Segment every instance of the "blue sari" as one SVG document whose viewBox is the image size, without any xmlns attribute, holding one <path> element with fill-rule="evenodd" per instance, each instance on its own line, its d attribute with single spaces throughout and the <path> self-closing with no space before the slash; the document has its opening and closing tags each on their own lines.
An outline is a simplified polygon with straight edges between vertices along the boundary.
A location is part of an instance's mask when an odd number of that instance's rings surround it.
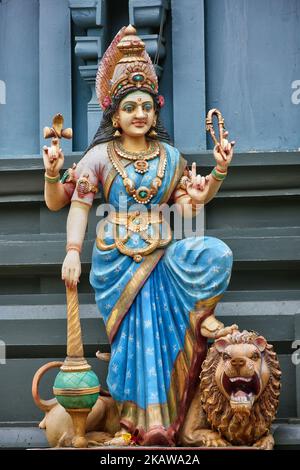
<svg viewBox="0 0 300 470">
<path fill-rule="evenodd" d="M 206 343 L 200 332 L 201 322 L 213 312 L 215 306 L 229 283 L 232 264 L 232 253 L 226 244 L 216 238 L 195 236 L 179 240 L 172 239 L 166 247 L 159 248 L 147 255 L 138 263 L 115 248 L 103 250 L 96 241 L 93 252 L 90 282 L 95 291 L 95 300 L 106 325 L 107 333 L 111 343 L 111 353 L 107 381 L 109 391 L 119 406 L 121 425 L 137 436 L 138 442 L 144 445 L 159 444 L 173 445 L 187 411 L 205 354 Z M 158 205 L 168 201 L 182 175 L 186 162 L 177 150 L 169 145 L 163 144 L 166 152 L 167 164 L 161 187 L 151 201 L 151 205 Z M 118 211 L 122 212 L 119 196 L 124 197 L 129 207 L 136 203 L 132 197 L 126 193 L 122 179 L 113 168 L 104 185 L 105 198 Z M 132 162 L 127 162 L 126 171 L 137 187 L 149 185 L 156 174 L 159 157 L 149 161 L 149 171 L 143 175 L 136 173 Z M 145 246 L 145 241 L 135 232 L 126 243 L 128 247 Z M 104 241 L 108 246 L 114 243 L 113 223 L 108 223 Z"/>
</svg>

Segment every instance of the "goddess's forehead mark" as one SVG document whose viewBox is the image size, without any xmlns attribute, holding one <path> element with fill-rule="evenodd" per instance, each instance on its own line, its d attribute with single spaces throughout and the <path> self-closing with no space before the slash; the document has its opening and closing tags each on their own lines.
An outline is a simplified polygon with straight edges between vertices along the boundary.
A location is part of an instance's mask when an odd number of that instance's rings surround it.
<svg viewBox="0 0 300 470">
<path fill-rule="evenodd" d="M 121 102 L 121 104 L 122 104 L 129 101 L 135 101 L 139 103 L 143 102 L 144 101 L 153 101 L 152 96 L 149 94 L 145 92 L 134 91 L 126 96 Z"/>
</svg>

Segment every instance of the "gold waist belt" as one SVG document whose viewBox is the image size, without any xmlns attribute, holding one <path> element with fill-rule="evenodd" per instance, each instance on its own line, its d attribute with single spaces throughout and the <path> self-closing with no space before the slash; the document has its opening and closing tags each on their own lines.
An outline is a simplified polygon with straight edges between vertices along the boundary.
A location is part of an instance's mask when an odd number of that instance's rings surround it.
<svg viewBox="0 0 300 470">
<path fill-rule="evenodd" d="M 116 248 L 123 254 L 132 257 L 136 262 L 140 262 L 143 258 L 145 256 L 151 253 L 156 249 L 166 245 L 172 240 L 172 235 L 170 227 L 164 219 L 161 213 L 153 211 L 150 212 L 137 211 L 133 212 L 112 212 L 100 223 L 96 243 L 98 248 L 103 251 L 109 250 Z M 140 248 L 132 248 L 125 245 L 129 238 L 131 233 L 138 233 L 148 246 Z M 114 243 L 109 245 L 105 243 L 103 234 L 106 224 L 110 222 L 110 223 L 114 224 Z M 122 236 L 119 233 L 119 225 L 126 227 L 125 234 L 126 235 Z M 150 225 L 153 229 L 153 233 L 149 236 L 148 229 Z M 167 234 L 162 238 L 161 230 L 163 229 Z"/>
</svg>

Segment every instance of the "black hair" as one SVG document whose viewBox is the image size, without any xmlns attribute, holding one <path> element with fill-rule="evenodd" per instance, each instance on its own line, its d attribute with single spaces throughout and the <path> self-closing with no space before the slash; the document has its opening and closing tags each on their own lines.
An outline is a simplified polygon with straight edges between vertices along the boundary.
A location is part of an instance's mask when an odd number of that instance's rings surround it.
<svg viewBox="0 0 300 470">
<path fill-rule="evenodd" d="M 137 88 L 131 88 L 125 91 L 112 99 L 112 103 L 104 110 L 102 119 L 99 127 L 92 141 L 89 146 L 86 150 L 84 154 L 85 154 L 91 149 L 98 144 L 110 141 L 114 139 L 114 134 L 116 130 L 112 124 L 112 118 L 115 113 L 116 112 L 121 101 L 123 99 L 130 93 L 137 90 Z M 171 140 L 159 117 L 160 108 L 158 100 L 157 94 L 153 93 L 147 89 L 143 88 L 139 88 L 138 91 L 143 91 L 151 95 L 154 102 L 155 112 L 157 116 L 156 126 L 151 128 L 148 132 L 154 129 L 156 131 L 157 135 L 155 139 L 171 144 Z M 155 140 L 150 136 L 146 134 L 146 137 L 150 140 Z"/>
</svg>

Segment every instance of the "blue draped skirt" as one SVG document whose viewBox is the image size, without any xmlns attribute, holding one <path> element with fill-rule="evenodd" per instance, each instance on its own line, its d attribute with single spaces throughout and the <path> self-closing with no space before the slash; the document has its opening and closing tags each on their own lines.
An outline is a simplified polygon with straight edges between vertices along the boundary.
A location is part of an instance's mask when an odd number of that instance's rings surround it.
<svg viewBox="0 0 300 470">
<path fill-rule="evenodd" d="M 172 241 L 156 264 L 134 293 L 135 285 L 129 285 L 130 276 L 134 276 L 139 267 L 138 263 L 114 250 L 109 255 L 94 247 L 90 280 L 95 292 L 96 302 L 107 326 L 111 320 L 113 310 L 122 292 L 126 290 L 130 301 L 118 322 L 111 343 L 111 354 L 107 382 L 110 393 L 119 405 L 122 425 L 127 427 L 131 432 L 138 431 L 143 435 L 153 428 L 160 427 L 167 429 L 178 419 L 180 408 L 187 386 L 189 371 L 195 355 L 194 348 L 196 342 L 195 319 L 200 312 L 212 311 L 217 302 L 226 289 L 230 279 L 232 264 L 232 252 L 224 242 L 211 237 L 190 237 L 179 241 Z"/>
</svg>

